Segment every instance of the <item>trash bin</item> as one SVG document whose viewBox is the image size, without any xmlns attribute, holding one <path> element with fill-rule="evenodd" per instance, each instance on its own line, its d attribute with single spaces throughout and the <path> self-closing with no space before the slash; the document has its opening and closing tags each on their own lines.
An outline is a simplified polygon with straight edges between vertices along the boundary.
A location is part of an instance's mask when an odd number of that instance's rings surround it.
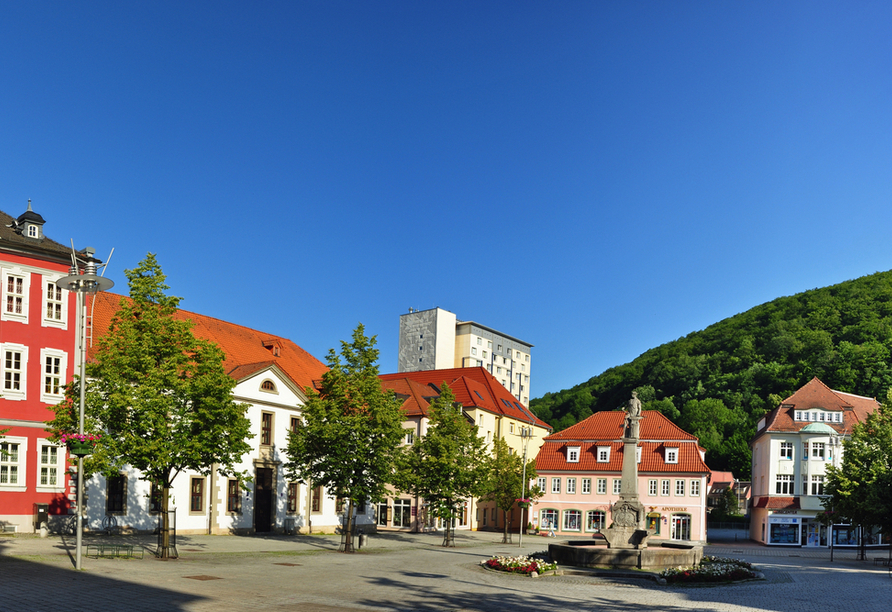
<svg viewBox="0 0 892 612">
<path fill-rule="evenodd" d="M 359 537 L 359 547 L 360 549 L 367 544 L 367 540 L 368 536 L 365 532 L 361 531 L 360 530 Z"/>
<path fill-rule="evenodd" d="M 34 505 L 35 531 L 38 531 L 42 525 L 48 525 L 48 504 L 36 503 Z"/>
</svg>

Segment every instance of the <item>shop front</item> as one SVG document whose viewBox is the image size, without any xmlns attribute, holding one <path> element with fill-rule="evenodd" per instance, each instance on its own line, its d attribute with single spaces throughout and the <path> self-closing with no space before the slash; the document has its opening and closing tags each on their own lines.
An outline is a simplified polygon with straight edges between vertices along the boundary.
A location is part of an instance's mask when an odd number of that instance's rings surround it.
<svg viewBox="0 0 892 612">
<path fill-rule="evenodd" d="M 799 517 L 781 516 L 769 516 L 767 520 L 768 535 L 767 542 L 770 545 L 801 545 L 801 533 L 802 519 Z"/>
</svg>

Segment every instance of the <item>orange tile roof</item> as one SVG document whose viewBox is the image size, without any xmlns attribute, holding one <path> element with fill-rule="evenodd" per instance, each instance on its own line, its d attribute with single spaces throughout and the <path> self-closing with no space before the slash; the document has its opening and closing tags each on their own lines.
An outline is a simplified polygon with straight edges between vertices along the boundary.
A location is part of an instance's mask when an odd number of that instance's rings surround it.
<svg viewBox="0 0 892 612">
<path fill-rule="evenodd" d="M 800 509 L 800 501 L 798 497 L 787 497 L 766 496 L 758 498 L 752 506 L 758 508 L 777 509 L 786 509 L 791 510 L 796 509 Z"/>
<path fill-rule="evenodd" d="M 192 321 L 194 336 L 216 343 L 225 353 L 224 369 L 233 379 L 240 380 L 274 364 L 303 391 L 328 370 L 327 366 L 300 347 L 288 339 L 203 315 L 178 309 L 174 317 Z M 130 299 L 111 293 L 99 293 L 92 300 L 92 324 L 94 343 L 89 349 L 88 359 L 93 359 L 96 346 L 95 339 L 107 333 L 111 320 L 120 307 L 121 300 Z M 278 347 L 278 356 L 274 352 L 274 347 Z"/>
<path fill-rule="evenodd" d="M 610 440 L 619 441 L 623 438 L 626 413 L 619 410 L 598 412 L 574 425 L 566 429 L 551 435 L 546 439 L 565 440 Z M 639 439 L 644 440 L 675 441 L 697 441 L 696 437 L 686 432 L 673 423 L 661 413 L 657 411 L 644 410 L 640 422 Z"/>
<path fill-rule="evenodd" d="M 426 386 L 434 385 L 439 390 L 445 382 L 456 396 L 456 399 L 466 408 L 478 408 L 493 413 L 529 423 L 551 430 L 550 426 L 520 404 L 518 400 L 483 367 L 472 367 L 397 373 L 381 375 L 380 378 L 386 387 L 390 381 L 408 379 Z"/>
<path fill-rule="evenodd" d="M 536 472 L 589 472 L 622 473 L 624 443 L 614 441 L 584 442 L 577 443 L 554 439 L 550 436 L 540 449 L 536 459 Z M 709 473 L 710 471 L 703 460 L 696 443 L 689 442 L 678 444 L 678 463 L 665 463 L 665 446 L 662 442 L 645 441 L 638 444 L 641 449 L 641 460 L 638 464 L 638 474 L 651 473 Z M 581 446 L 579 462 L 571 463 L 567 461 L 567 449 L 574 446 Z M 610 446 L 609 462 L 597 462 L 598 447 Z"/>
<path fill-rule="evenodd" d="M 393 390 L 397 396 L 403 400 L 401 408 L 407 416 L 420 416 L 425 417 L 429 416 L 430 403 L 438 394 L 429 387 L 407 378 L 395 379 L 386 381 L 382 381 L 382 388 Z"/>
<path fill-rule="evenodd" d="M 795 411 L 816 408 L 834 411 L 843 410 L 843 423 L 827 422 L 822 423 L 841 433 L 851 432 L 854 425 L 864 422 L 868 414 L 878 409 L 880 404 L 876 399 L 859 396 L 831 389 L 816 377 L 782 401 L 780 405 L 769 413 L 765 419 L 765 426 L 757 433 L 756 437 L 766 431 L 781 432 L 797 432 L 813 422 L 794 420 Z"/>
</svg>

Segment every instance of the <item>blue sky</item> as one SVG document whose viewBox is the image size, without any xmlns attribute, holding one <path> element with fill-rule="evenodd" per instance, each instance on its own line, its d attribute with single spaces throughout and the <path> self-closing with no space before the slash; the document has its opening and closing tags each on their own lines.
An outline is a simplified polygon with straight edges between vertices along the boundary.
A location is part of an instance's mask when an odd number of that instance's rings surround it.
<svg viewBox="0 0 892 612">
<path fill-rule="evenodd" d="M 395 372 L 399 314 L 437 306 L 533 343 L 532 396 L 568 388 L 656 346 L 778 297 L 892 268 L 888 226 L 892 175 L 892 5 L 886 2 L 89 2 L 5 2 L 0 3 L 0 207 L 14 217 L 25 210 L 28 198 L 47 221 L 46 233 L 60 242 L 94 246 L 102 259 L 115 247 L 108 273 L 126 293 L 124 270 L 154 251 L 184 308 L 290 338 L 321 359 L 361 321 L 379 340 L 381 372 Z"/>
</svg>

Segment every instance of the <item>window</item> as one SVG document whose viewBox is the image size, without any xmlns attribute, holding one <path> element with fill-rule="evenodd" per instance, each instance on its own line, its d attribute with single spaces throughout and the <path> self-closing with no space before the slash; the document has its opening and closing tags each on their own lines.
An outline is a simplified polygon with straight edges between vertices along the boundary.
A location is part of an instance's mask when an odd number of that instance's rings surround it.
<svg viewBox="0 0 892 612">
<path fill-rule="evenodd" d="M 149 499 L 149 513 L 158 513 L 162 511 L 163 497 L 163 488 L 154 482 L 151 483 Z"/>
<path fill-rule="evenodd" d="M 39 441 L 40 455 L 40 469 L 37 492 L 60 491 L 64 489 L 64 470 L 62 466 L 62 461 L 64 457 L 64 449 L 45 441 Z"/>
<path fill-rule="evenodd" d="M 323 493 L 322 486 L 318 486 L 313 489 L 311 495 L 311 512 L 316 513 L 321 513 L 322 497 Z"/>
<path fill-rule="evenodd" d="M 563 531 L 581 531 L 582 519 L 582 513 L 578 510 L 566 510 L 562 513 L 564 518 L 563 527 Z"/>
<path fill-rule="evenodd" d="M 512 351 L 511 349 L 507 349 L 506 352 L 507 356 L 511 357 L 510 356 L 512 355 Z"/>
<path fill-rule="evenodd" d="M 487 347 L 490 349 L 492 349 L 492 341 L 487 341 Z"/>
<path fill-rule="evenodd" d="M 607 478 L 598 478 L 596 482 L 597 486 L 597 494 L 606 494 L 607 488 Z"/>
<path fill-rule="evenodd" d="M 793 444 L 790 442 L 781 442 L 780 447 L 780 459 L 793 459 Z"/>
<path fill-rule="evenodd" d="M 605 520 L 605 512 L 598 510 L 589 510 L 586 515 L 586 531 L 593 532 L 602 530 L 604 528 Z"/>
<path fill-rule="evenodd" d="M 823 495 L 824 481 L 824 475 L 812 475 L 811 480 L 811 495 Z"/>
<path fill-rule="evenodd" d="M 411 527 L 411 500 L 407 499 L 394 499 L 393 526 L 396 527 Z"/>
<path fill-rule="evenodd" d="M 656 496 L 658 492 L 658 484 L 656 479 L 650 479 L 648 482 L 648 496 Z"/>
<path fill-rule="evenodd" d="M 498 352 L 502 352 L 502 345 L 497 345 L 497 348 Z"/>
<path fill-rule="evenodd" d="M 558 478 L 552 478 L 551 483 L 552 483 L 551 492 L 554 494 L 560 494 L 561 490 L 561 480 L 558 476 Z"/>
<path fill-rule="evenodd" d="M 567 493 L 570 494 L 575 494 L 576 492 L 576 478 L 568 478 L 567 481 Z"/>
<path fill-rule="evenodd" d="M 17 274 L 9 271 L 4 271 L 4 289 L 5 291 L 3 313 L 2 320 L 16 320 L 27 323 L 28 319 L 28 296 L 29 284 L 28 279 L 30 275 L 22 273 Z"/>
<path fill-rule="evenodd" d="M 192 477 L 190 485 L 190 512 L 195 513 L 201 513 L 204 509 L 204 477 Z"/>
<path fill-rule="evenodd" d="M 613 479 L 613 489 L 612 487 L 613 494 L 617 495 L 621 493 L 621 479 Z"/>
<path fill-rule="evenodd" d="M 676 464 L 678 461 L 678 448 L 665 448 L 665 462 L 668 464 Z"/>
<path fill-rule="evenodd" d="M 802 411 L 795 411 L 795 413 L 794 420 L 799 421 L 803 420 L 802 419 Z"/>
<path fill-rule="evenodd" d="M 43 290 L 44 307 L 43 312 L 43 326 L 48 326 L 66 329 L 66 324 L 67 306 L 66 301 L 63 297 L 63 290 L 56 285 L 54 281 L 44 277 Z"/>
<path fill-rule="evenodd" d="M 113 476 L 107 479 L 106 510 L 107 514 L 126 514 L 126 478 L 124 474 Z"/>
<path fill-rule="evenodd" d="M 476 347 L 471 347 L 471 355 L 475 356 L 477 355 L 477 351 Z"/>
<path fill-rule="evenodd" d="M 276 386 L 272 380 L 264 380 L 261 384 L 260 388 L 262 391 L 276 393 Z"/>
<path fill-rule="evenodd" d="M 343 513 L 345 509 L 347 501 L 345 497 L 336 497 L 335 503 L 335 507 L 336 513 Z"/>
<path fill-rule="evenodd" d="M 582 478 L 581 489 L 582 494 L 591 494 L 591 478 Z"/>
<path fill-rule="evenodd" d="M 261 439 L 260 441 L 261 445 L 268 446 L 272 444 L 273 414 L 268 412 L 263 412 L 261 416 Z"/>
<path fill-rule="evenodd" d="M 664 478 L 661 482 L 661 496 L 670 496 L 670 480 Z"/>
<path fill-rule="evenodd" d="M 385 502 L 379 502 L 376 507 L 376 524 L 379 526 L 386 526 L 388 521 L 387 517 L 387 513 L 388 507 L 386 500 Z"/>
<path fill-rule="evenodd" d="M 812 453 L 811 455 L 813 459 L 817 459 L 824 460 L 825 456 L 825 443 L 821 443 L 813 442 L 811 445 L 812 449 Z"/>
<path fill-rule="evenodd" d="M 598 446 L 597 449 L 597 462 L 609 462 L 610 454 L 610 446 Z"/>
<path fill-rule="evenodd" d="M 43 383 L 41 395 L 41 400 L 45 403 L 56 404 L 63 398 L 67 363 L 67 356 L 64 352 L 47 349 L 41 350 L 41 362 L 43 365 Z"/>
<path fill-rule="evenodd" d="M 26 397 L 26 391 L 27 387 L 26 380 L 27 347 L 21 345 L 9 344 L 3 344 L 3 389 L 0 393 L 4 399 L 13 400 L 24 400 Z"/>
<path fill-rule="evenodd" d="M 510 422 L 509 425 L 509 433 L 513 434 L 515 430 L 515 424 L 512 422 Z"/>
<path fill-rule="evenodd" d="M 293 432 L 297 432 L 298 430 L 301 426 L 301 421 L 299 417 L 291 417 L 290 420 L 290 430 Z"/>
<path fill-rule="evenodd" d="M 690 480 L 690 496 L 700 496 L 700 480 Z"/>
<path fill-rule="evenodd" d="M 574 463 L 579 462 L 580 447 L 569 447 L 567 453 L 568 451 L 568 456 L 567 460 Z"/>
<path fill-rule="evenodd" d="M 553 509 L 544 509 L 540 511 L 540 529 L 544 529 L 547 530 L 556 528 L 558 524 L 558 511 Z"/>
<path fill-rule="evenodd" d="M 807 442 L 803 442 L 803 453 L 802 455 L 805 459 L 809 457 L 809 442 L 805 441 Z"/>
<path fill-rule="evenodd" d="M 685 496 L 685 480 L 675 480 L 675 492 L 676 496 Z"/>
<path fill-rule="evenodd" d="M 0 489 L 25 491 L 25 478 L 27 442 L 26 438 L 8 438 L 0 439 Z"/>
<path fill-rule="evenodd" d="M 482 356 L 485 360 L 488 356 L 488 354 L 486 350 L 483 350 L 482 352 Z"/>
<path fill-rule="evenodd" d="M 238 479 L 228 479 L 227 486 L 227 512 L 232 513 L 241 513 L 241 492 Z"/>
<path fill-rule="evenodd" d="M 776 484 L 776 494 L 789 495 L 794 495 L 794 484 L 795 480 L 793 475 L 777 475 Z"/>
<path fill-rule="evenodd" d="M 413 444 L 414 440 L 414 433 L 412 430 L 408 430 L 407 429 L 405 438 L 406 440 L 406 444 L 409 445 Z"/>
<path fill-rule="evenodd" d="M 543 494 L 546 490 L 546 486 L 547 486 L 545 477 L 538 477 L 537 480 L 537 486 Z"/>
<path fill-rule="evenodd" d="M 476 341 L 477 345 L 482 345 L 482 338 L 478 337 L 477 336 Z"/>
<path fill-rule="evenodd" d="M 286 509 L 288 514 L 296 514 L 298 506 L 298 483 L 294 482 L 287 483 L 287 505 Z"/>
</svg>

